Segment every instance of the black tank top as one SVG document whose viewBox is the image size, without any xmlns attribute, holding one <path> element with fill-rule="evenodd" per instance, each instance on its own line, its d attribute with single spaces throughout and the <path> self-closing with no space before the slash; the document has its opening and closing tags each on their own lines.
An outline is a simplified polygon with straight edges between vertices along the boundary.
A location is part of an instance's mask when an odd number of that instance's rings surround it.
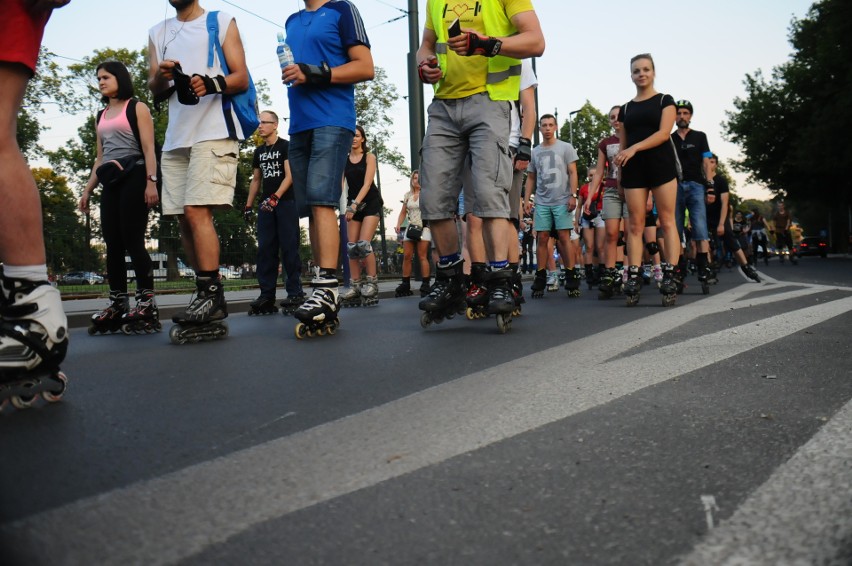
<svg viewBox="0 0 852 566">
<path fill-rule="evenodd" d="M 345 178 L 347 182 L 348 190 L 348 201 L 350 202 L 356 199 L 364 183 L 367 167 L 366 153 L 363 153 L 360 161 L 356 163 L 352 163 L 350 159 L 347 158 L 345 170 Z M 374 199 L 381 199 L 378 188 L 373 181 L 366 196 L 362 202 L 368 202 Z"/>
</svg>

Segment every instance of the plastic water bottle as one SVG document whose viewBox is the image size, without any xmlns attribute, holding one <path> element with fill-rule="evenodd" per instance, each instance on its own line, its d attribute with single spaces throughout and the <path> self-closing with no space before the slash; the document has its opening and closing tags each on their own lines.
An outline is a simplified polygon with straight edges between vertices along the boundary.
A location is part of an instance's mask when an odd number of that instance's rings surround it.
<svg viewBox="0 0 852 566">
<path fill-rule="evenodd" d="M 282 70 L 288 66 L 295 63 L 295 60 L 291 48 L 285 43 L 283 32 L 278 32 L 277 37 L 278 41 L 277 50 L 276 50 L 279 61 L 280 67 Z M 290 87 L 292 83 L 286 83 L 286 87 Z"/>
</svg>

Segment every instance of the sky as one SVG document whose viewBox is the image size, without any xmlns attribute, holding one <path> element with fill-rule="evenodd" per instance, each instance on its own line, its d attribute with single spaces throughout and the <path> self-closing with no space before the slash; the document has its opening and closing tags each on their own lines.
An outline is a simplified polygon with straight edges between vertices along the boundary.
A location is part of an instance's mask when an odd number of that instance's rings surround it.
<svg viewBox="0 0 852 566">
<path fill-rule="evenodd" d="M 620 0 L 581 2 L 562 0 L 533 0 L 546 40 L 546 52 L 537 60 L 539 114 L 557 111 L 561 123 L 588 100 L 602 112 L 635 96 L 635 89 L 629 78 L 629 58 L 645 51 L 653 54 L 657 70 L 656 89 L 680 99 L 690 99 L 695 109 L 692 127 L 707 133 L 711 149 L 725 162 L 739 157 L 738 147 L 723 140 L 721 125 L 735 98 L 744 96 L 743 78 L 761 69 L 769 77 L 773 68 L 788 60 L 792 51 L 788 38 L 791 19 L 804 17 L 812 2 L 805 0 L 717 0 L 711 3 L 688 0 Z M 175 13 L 166 0 L 75 0 L 53 13 L 42 42 L 63 66 L 103 48 L 140 49 L 147 45 L 148 28 Z M 245 47 L 249 70 L 255 80 L 268 79 L 275 112 L 288 117 L 287 99 L 275 53 L 277 32 L 281 30 L 288 15 L 305 6 L 302 0 L 200 0 L 204 9 L 225 11 L 236 17 Z M 396 86 L 401 97 L 391 112 L 395 123 L 389 144 L 406 156 L 410 156 L 407 96 L 408 0 L 355 0 L 370 38 L 374 63 L 387 71 L 388 81 Z M 86 115 L 64 116 L 55 105 L 47 105 L 44 120 L 52 128 L 43 134 L 41 144 L 50 150 L 63 146 L 84 121 Z M 385 205 L 394 211 L 386 221 L 390 232 L 401 207 L 400 203 L 409 181 L 388 166 L 380 170 Z M 746 175 L 735 173 L 736 191 L 742 198 L 769 199 L 770 193 L 758 185 L 747 184 Z M 424 26 L 426 0 L 418 0 L 419 30 Z M 431 87 L 424 89 L 427 106 L 431 98 Z"/>
</svg>

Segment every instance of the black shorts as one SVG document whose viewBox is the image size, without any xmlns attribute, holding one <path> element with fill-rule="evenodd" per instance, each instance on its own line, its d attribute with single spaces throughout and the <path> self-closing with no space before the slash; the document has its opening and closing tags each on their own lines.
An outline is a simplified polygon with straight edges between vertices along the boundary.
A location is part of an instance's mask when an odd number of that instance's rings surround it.
<svg viewBox="0 0 852 566">
<path fill-rule="evenodd" d="M 624 189 L 641 188 L 652 188 L 660 186 L 677 178 L 674 149 L 670 143 L 665 143 L 660 146 L 644 151 L 638 151 L 622 169 L 621 185 Z"/>
<path fill-rule="evenodd" d="M 373 198 L 375 199 L 370 199 L 365 202 L 366 206 L 361 211 L 357 212 L 353 215 L 352 220 L 358 222 L 362 222 L 366 216 L 378 216 L 382 214 L 383 200 L 380 198 Z"/>
</svg>

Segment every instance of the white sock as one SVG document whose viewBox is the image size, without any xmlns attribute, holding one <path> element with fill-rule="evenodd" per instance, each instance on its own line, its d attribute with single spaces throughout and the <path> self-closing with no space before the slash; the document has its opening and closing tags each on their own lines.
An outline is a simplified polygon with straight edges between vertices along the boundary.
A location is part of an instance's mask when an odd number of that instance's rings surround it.
<svg viewBox="0 0 852 566">
<path fill-rule="evenodd" d="M 3 272 L 6 277 L 16 279 L 20 279 L 32 281 L 48 281 L 48 274 L 46 264 L 37 265 L 15 266 L 4 264 L 3 267 Z"/>
</svg>

